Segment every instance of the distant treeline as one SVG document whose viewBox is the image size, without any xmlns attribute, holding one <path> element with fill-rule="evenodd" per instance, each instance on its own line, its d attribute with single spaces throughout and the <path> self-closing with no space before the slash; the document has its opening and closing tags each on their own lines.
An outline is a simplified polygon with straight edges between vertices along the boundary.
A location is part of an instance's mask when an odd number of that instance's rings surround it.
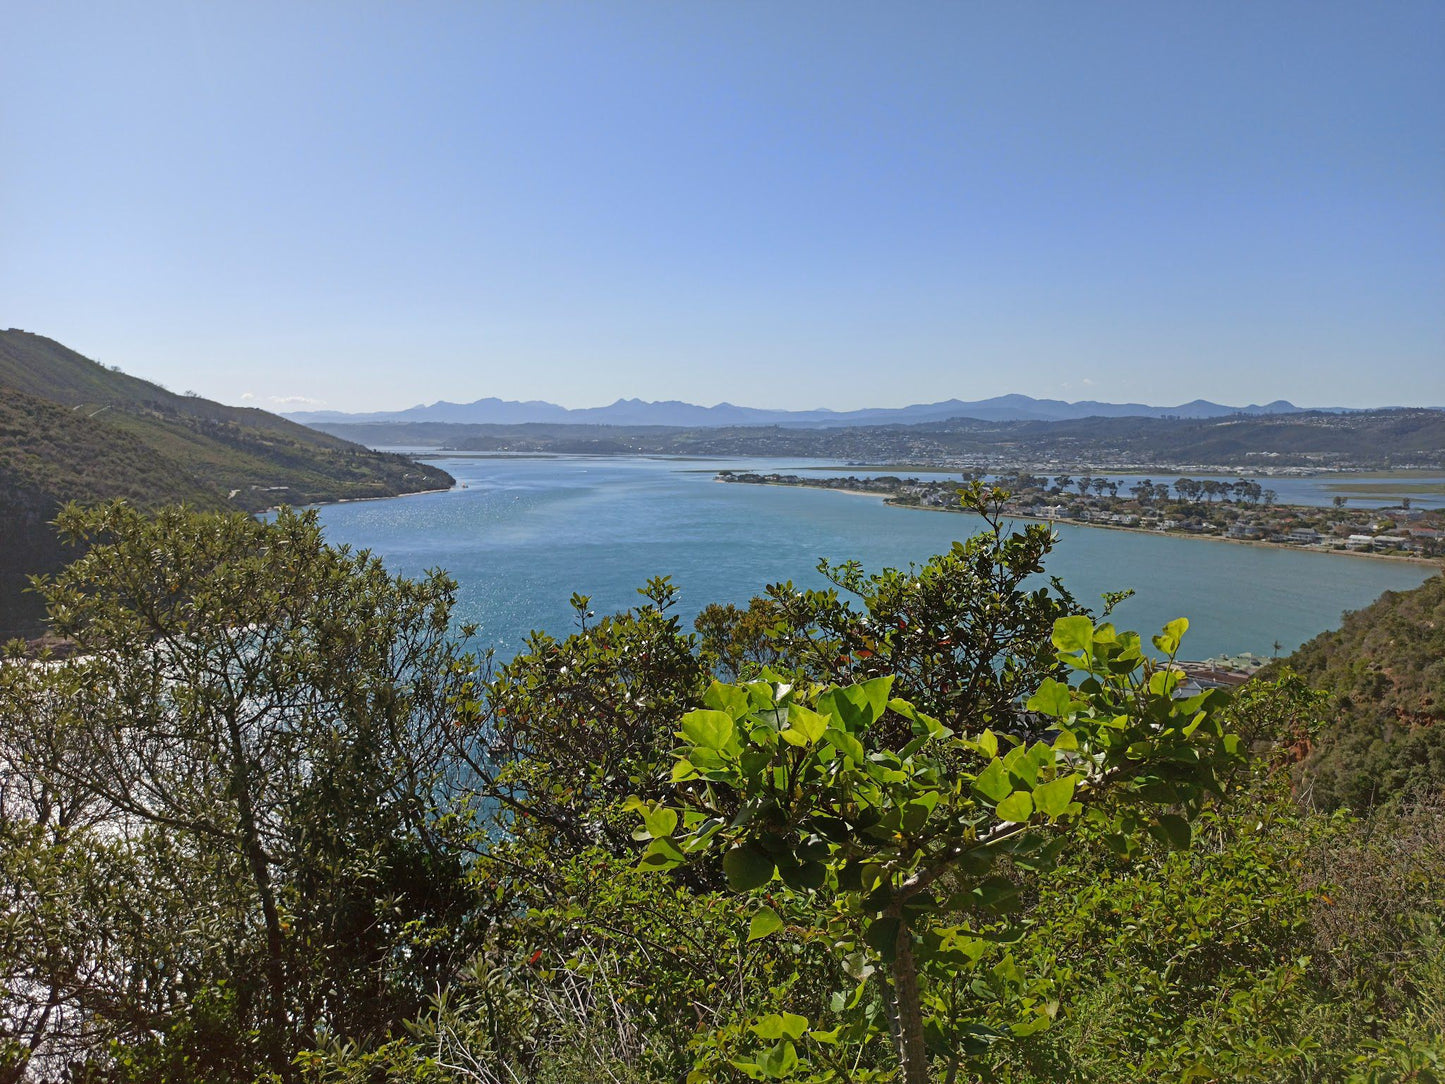
<svg viewBox="0 0 1445 1084">
<path fill-rule="evenodd" d="M 659 454 L 725 456 L 767 455 L 911 463 L 972 461 L 980 464 L 1184 467 L 1325 467 L 1367 469 L 1445 466 L 1445 410 L 1393 409 L 1346 414 L 1315 412 L 1273 416 L 1239 415 L 1214 419 L 1098 418 L 1053 422 L 1031 421 L 993 422 L 964 419 L 919 424 L 820 429 L 750 426 L 707 428 L 541 424 L 487 425 L 432 423 L 317 423 L 317 429 L 372 446 L 420 446 L 479 452 L 534 452 L 566 454 Z"/>
</svg>

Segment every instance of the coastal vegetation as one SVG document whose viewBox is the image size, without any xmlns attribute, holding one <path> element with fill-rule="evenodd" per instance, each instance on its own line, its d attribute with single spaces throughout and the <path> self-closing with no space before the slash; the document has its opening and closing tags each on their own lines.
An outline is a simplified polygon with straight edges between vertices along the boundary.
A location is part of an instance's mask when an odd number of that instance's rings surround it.
<svg viewBox="0 0 1445 1084">
<path fill-rule="evenodd" d="M 560 638 L 537 632 L 517 658 L 500 665 L 452 621 L 456 585 L 441 571 L 412 581 L 323 538 L 314 513 L 143 512 L 123 503 L 64 509 L 57 526 L 81 556 L 41 584 L 55 631 L 75 647 L 65 660 L 11 644 L 0 690 L 0 1080 L 294 1082 L 833 1081 L 1438 1080 L 1445 1071 L 1445 808 L 1440 775 L 1398 776 L 1400 745 L 1354 754 L 1352 727 L 1438 730 L 1441 580 L 1382 600 L 1236 692 L 1178 696 L 1182 618 L 1144 641 L 1055 582 L 1040 578 L 1056 540 L 1043 525 L 1005 526 L 1006 493 L 975 484 L 963 494 L 984 529 L 917 568 L 870 572 L 850 562 L 826 567 L 827 590 L 776 585 L 747 607 L 712 607 L 687 631 L 666 578 L 647 583 L 634 609 L 600 617 L 575 596 L 576 630 Z M 1329 756 L 1377 787 L 1323 787 Z"/>
<path fill-rule="evenodd" d="M 452 480 L 444 471 L 328 436 L 257 409 L 228 407 L 191 394 L 178 394 L 101 365 L 49 339 L 13 329 L 0 332 L 0 636 L 38 634 L 44 618 L 43 602 L 27 590 L 29 574 L 57 571 L 65 556 L 51 523 L 63 504 L 123 498 L 144 509 L 181 502 L 206 512 L 233 509 L 254 512 L 278 505 L 395 495 L 450 486 Z"/>
</svg>

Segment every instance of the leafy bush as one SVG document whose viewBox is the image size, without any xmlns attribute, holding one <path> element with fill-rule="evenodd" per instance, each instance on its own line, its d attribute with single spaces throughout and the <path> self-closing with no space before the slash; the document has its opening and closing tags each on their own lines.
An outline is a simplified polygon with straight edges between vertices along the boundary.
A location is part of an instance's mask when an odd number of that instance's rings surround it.
<svg viewBox="0 0 1445 1084">
<path fill-rule="evenodd" d="M 695 636 L 679 627 L 668 582 L 653 580 L 638 608 L 597 620 L 578 597 L 578 632 L 559 641 L 540 634 L 507 666 L 468 654 L 451 623 L 451 581 L 391 578 L 374 558 L 325 544 L 313 516 L 286 512 L 269 522 L 171 509 L 153 517 L 116 504 L 62 518 L 89 552 L 45 586 L 53 617 L 81 646 L 76 658 L 0 663 L 0 1081 L 481 1082 L 807 1080 L 1079 1080 L 1440 1081 L 1445 1052 L 1445 861 L 1441 807 L 1382 777 L 1391 799 L 1361 815 L 1319 813 L 1289 787 L 1302 757 L 1317 796 L 1346 719 L 1297 673 L 1252 682 L 1234 698 L 1175 699 L 1176 672 L 1054 587 L 1034 587 L 1052 539 L 998 526 L 909 572 L 836 566 L 830 592 L 776 588 L 749 610 L 713 611 Z M 1352 638 L 1327 649 L 1336 705 L 1367 713 L 1369 694 L 1419 706 L 1433 674 L 1429 647 L 1404 647 L 1395 670 L 1350 663 Z M 1426 595 L 1383 602 L 1391 612 L 1425 615 Z M 1155 640 L 1163 656 L 1177 650 L 1182 621 Z M 1363 636 L 1376 659 L 1390 644 Z"/>
</svg>

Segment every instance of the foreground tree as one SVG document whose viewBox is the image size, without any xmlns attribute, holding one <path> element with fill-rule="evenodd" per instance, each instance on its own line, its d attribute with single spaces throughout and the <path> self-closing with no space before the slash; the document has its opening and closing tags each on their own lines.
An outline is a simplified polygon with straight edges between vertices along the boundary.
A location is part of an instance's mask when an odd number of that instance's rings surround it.
<svg viewBox="0 0 1445 1084">
<path fill-rule="evenodd" d="M 745 610 L 709 606 L 697 620 L 704 650 L 720 662 L 723 675 L 736 679 L 769 671 L 795 680 L 826 684 L 847 684 L 887 675 L 895 680 L 894 694 L 941 718 L 991 718 L 1008 731 L 1023 725 L 1013 707 L 1046 677 L 1061 677 L 1066 672 L 1049 640 L 1057 618 L 1088 612 L 1056 578 L 1044 580 L 1045 561 L 1056 540 L 1049 526 L 1035 523 L 1009 530 L 1001 513 L 1008 492 L 976 483 L 959 491 L 963 507 L 982 518 L 983 529 L 919 566 L 868 573 L 856 562 L 820 562 L 819 570 L 833 585 L 825 590 L 797 590 L 790 582 L 771 586 Z M 899 747 L 912 739 L 907 726 L 894 733 Z"/>
<path fill-rule="evenodd" d="M 845 1079 L 825 1049 L 840 1042 L 865 1043 L 878 1024 L 862 1007 L 871 974 L 888 976 L 882 1003 L 903 1081 L 927 1084 L 931 1053 L 946 1060 L 951 1078 L 990 1037 L 971 1001 L 984 977 L 974 970 L 988 948 L 983 922 L 1014 907 L 1021 877 L 1050 867 L 1073 834 L 1089 826 L 1123 856 L 1137 850 L 1146 833 L 1174 846 L 1188 846 L 1191 820 L 1222 787 L 1219 771 L 1241 758 L 1240 739 L 1224 725 L 1218 692 L 1176 700 L 1180 671 L 1146 658 L 1138 637 L 1076 615 L 1056 621 L 1052 638 L 1059 662 L 1080 675 L 1076 685 L 1045 678 L 1026 705 L 1051 720 L 1049 738 L 1029 744 L 1000 733 L 1010 721 L 983 711 L 943 722 L 890 695 L 891 678 L 823 690 L 762 681 L 742 686 L 712 685 L 701 708 L 682 716 L 671 803 L 634 802 L 650 844 L 641 864 L 667 870 L 720 846 L 730 888 L 759 898 L 751 936 L 770 936 L 785 925 L 766 893 L 780 895 L 845 957 L 857 958 L 858 989 L 839 993 L 840 1026 L 827 1030 L 800 1016 L 755 1024 L 753 1033 L 774 1043 L 752 1057 L 730 1057 L 732 1066 L 757 1079 L 794 1076 L 800 1039 L 810 1038 L 817 1080 Z M 1012 984 L 1020 1015 L 1012 1029 L 1018 1036 L 1048 1026 L 1051 1008 L 1028 994 L 1026 980 L 1004 961 L 1000 975 Z M 901 748 L 880 739 L 890 717 L 907 722 L 914 738 Z M 1187 622 L 1180 619 L 1153 640 L 1171 662 Z"/>
<path fill-rule="evenodd" d="M 461 910 L 457 849 L 443 836 L 459 819 L 438 806 L 446 794 L 453 696 L 467 675 L 449 621 L 454 585 L 440 573 L 417 582 L 389 576 L 375 557 L 325 545 L 314 513 L 281 512 L 271 522 L 173 509 L 149 518 L 117 502 L 87 512 L 71 507 L 58 520 L 62 535 L 86 547 L 85 555 L 43 587 L 57 631 L 73 639 L 78 657 L 57 667 L 72 696 L 42 719 L 26 711 L 24 668 L 6 668 L 3 727 L 35 732 L 37 722 L 51 728 L 64 754 L 16 766 L 37 793 L 63 794 L 86 818 L 62 818 L 37 799 L 26 816 L 7 818 L 9 831 L 40 830 L 62 851 L 85 825 L 92 850 L 124 849 L 148 884 L 112 883 L 112 893 L 160 893 L 203 903 L 209 918 L 165 929 L 172 945 L 152 958 L 175 961 L 180 972 L 155 976 L 156 997 L 137 1007 L 128 1041 L 152 1065 L 141 1074 L 168 1075 L 155 1059 L 218 1079 L 255 1072 L 246 1049 L 283 1081 L 292 1077 L 292 1056 L 319 1031 L 378 1035 L 412 1014 L 438 976 L 440 946 L 414 936 L 418 929 Z M 57 983 L 51 995 L 73 1015 L 111 1009 L 106 1000 L 127 985 L 131 960 L 98 958 L 71 962 L 85 984 Z M 228 1043 L 188 1042 L 199 1020 L 216 1011 L 228 1017 Z"/>
</svg>

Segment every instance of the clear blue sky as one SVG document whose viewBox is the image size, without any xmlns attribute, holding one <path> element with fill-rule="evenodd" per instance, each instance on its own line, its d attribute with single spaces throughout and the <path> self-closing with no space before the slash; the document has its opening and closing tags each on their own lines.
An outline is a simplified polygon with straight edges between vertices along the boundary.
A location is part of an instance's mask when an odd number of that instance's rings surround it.
<svg viewBox="0 0 1445 1084">
<path fill-rule="evenodd" d="M 1235 403 L 1285 398 L 1309 405 L 1445 404 L 1445 2 L 842 3 L 189 2 L 110 4 L 48 1 L 6 5 L 0 71 L 0 325 L 31 329 L 175 389 L 277 408 L 377 409 L 493 395 L 592 406 L 621 396 L 839 409 L 1008 393 L 1173 403 L 1199 396 Z"/>
</svg>

